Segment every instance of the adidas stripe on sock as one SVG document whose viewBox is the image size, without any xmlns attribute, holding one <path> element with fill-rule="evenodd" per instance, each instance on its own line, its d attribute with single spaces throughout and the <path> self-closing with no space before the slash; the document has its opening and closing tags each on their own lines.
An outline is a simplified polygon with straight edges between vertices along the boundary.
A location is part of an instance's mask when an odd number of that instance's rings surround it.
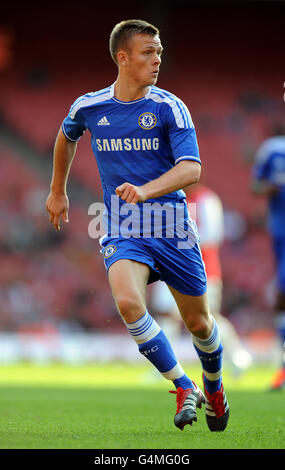
<svg viewBox="0 0 285 470">
<path fill-rule="evenodd" d="M 211 334 L 208 338 L 204 340 L 196 337 L 193 335 L 192 337 L 194 346 L 200 359 L 203 368 L 204 380 L 205 386 L 208 392 L 212 394 L 220 389 L 222 380 L 222 355 L 223 349 L 222 345 L 220 341 L 220 336 L 218 326 L 213 316 L 213 326 Z"/>
<path fill-rule="evenodd" d="M 183 369 L 179 363 L 168 339 L 157 323 L 147 311 L 139 320 L 132 323 L 127 323 L 125 322 L 127 329 L 138 345 L 139 350 L 159 371 L 165 378 L 172 381 L 176 387 L 189 388 L 193 388 L 193 383 L 186 375 Z"/>
</svg>

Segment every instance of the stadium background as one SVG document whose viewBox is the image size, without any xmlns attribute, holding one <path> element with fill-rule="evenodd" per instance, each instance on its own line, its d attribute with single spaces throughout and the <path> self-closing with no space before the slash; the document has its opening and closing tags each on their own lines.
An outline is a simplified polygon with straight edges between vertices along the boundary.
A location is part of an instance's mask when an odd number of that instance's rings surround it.
<svg viewBox="0 0 285 470">
<path fill-rule="evenodd" d="M 108 3 L 63 1 L 46 4 L 27 2 L 16 5 L 6 3 L 1 6 L 0 33 L 0 277 L 0 362 L 31 358 L 41 362 L 51 359 L 63 359 L 72 362 L 113 358 L 140 359 L 114 307 L 97 241 L 88 237 L 88 205 L 102 198 L 98 173 L 87 134 L 82 138 L 71 171 L 68 187 L 70 202 L 70 223 L 57 234 L 49 223 L 45 208 L 52 168 L 52 150 L 57 131 L 71 104 L 81 94 L 102 88 L 116 80 L 116 69 L 108 53 L 108 37 L 114 24 L 123 19 L 136 17 L 146 19 L 159 27 L 165 50 L 158 85 L 175 93 L 188 105 L 197 131 L 203 167 L 203 181 L 218 193 L 224 205 L 226 238 L 221 251 L 224 282 L 223 313 L 231 319 L 240 335 L 258 359 L 272 359 L 275 343 L 272 308 L 274 267 L 266 225 L 266 206 L 264 201 L 254 198 L 249 191 L 251 168 L 256 149 L 284 112 L 283 2 L 185 2 L 178 0 L 174 3 L 169 1 Z M 182 340 L 179 355 L 191 354 L 189 347 L 184 348 Z"/>
</svg>

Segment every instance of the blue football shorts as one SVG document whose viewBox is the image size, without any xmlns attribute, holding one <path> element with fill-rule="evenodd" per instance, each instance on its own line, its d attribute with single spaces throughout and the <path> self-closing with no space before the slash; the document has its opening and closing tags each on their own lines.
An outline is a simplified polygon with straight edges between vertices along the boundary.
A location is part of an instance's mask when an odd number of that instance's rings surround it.
<svg viewBox="0 0 285 470">
<path fill-rule="evenodd" d="M 204 264 L 198 242 L 189 244 L 189 248 L 180 249 L 176 246 L 178 241 L 177 237 L 169 238 L 122 238 L 124 237 L 114 238 L 106 236 L 99 241 L 102 247 L 101 251 L 107 272 L 113 263 L 121 259 L 127 259 L 147 264 L 152 269 L 148 283 L 151 283 L 160 279 L 183 294 L 194 296 L 199 296 L 204 294 L 207 289 L 207 281 Z"/>
<path fill-rule="evenodd" d="M 281 238 L 277 238 L 273 239 L 273 248 L 275 256 L 276 263 L 277 285 L 277 286 L 281 293 L 285 294 L 285 237 L 279 237 Z"/>
</svg>

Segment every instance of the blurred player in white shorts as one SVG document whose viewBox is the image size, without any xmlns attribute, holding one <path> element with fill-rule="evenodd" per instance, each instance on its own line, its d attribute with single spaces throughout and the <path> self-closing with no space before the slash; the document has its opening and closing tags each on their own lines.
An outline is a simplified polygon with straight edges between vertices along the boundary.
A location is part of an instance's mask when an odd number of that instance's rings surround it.
<svg viewBox="0 0 285 470">
<path fill-rule="evenodd" d="M 221 314 L 222 294 L 223 283 L 219 249 L 224 239 L 224 224 L 223 209 L 221 201 L 217 194 L 207 187 L 199 183 L 193 186 L 186 192 L 188 208 L 192 219 L 196 220 L 200 236 L 200 246 L 204 263 L 206 268 L 208 288 L 208 299 L 210 310 L 216 318 L 219 326 L 224 348 L 224 358 L 230 367 L 233 374 L 238 374 L 249 367 L 252 363 L 252 357 L 242 344 L 232 324 L 226 317 Z M 180 315 L 173 297 L 166 284 L 161 281 L 157 281 L 153 286 L 151 297 L 152 306 L 156 311 L 160 313 L 160 323 L 174 343 L 181 333 L 182 324 Z"/>
</svg>

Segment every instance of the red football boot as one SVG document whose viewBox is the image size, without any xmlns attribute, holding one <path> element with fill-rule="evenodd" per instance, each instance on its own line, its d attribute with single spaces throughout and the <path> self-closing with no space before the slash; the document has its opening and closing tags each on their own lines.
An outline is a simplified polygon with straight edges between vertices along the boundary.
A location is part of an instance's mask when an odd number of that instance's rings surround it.
<svg viewBox="0 0 285 470">
<path fill-rule="evenodd" d="M 193 421 L 197 421 L 196 408 L 201 408 L 203 403 L 205 403 L 205 398 L 202 391 L 197 386 L 193 381 L 194 388 L 183 389 L 179 387 L 174 391 L 169 392 L 176 394 L 176 399 L 177 407 L 176 414 L 174 418 L 174 423 L 179 429 L 183 430 L 184 426 L 188 424 L 191 425 Z"/>
<path fill-rule="evenodd" d="M 204 389 L 206 401 L 206 419 L 208 426 L 211 431 L 223 431 L 226 427 L 228 422 L 229 416 L 229 406 L 224 390 L 222 382 L 221 385 L 221 389 L 211 394 L 207 391 L 204 383 Z M 203 382 L 204 380 L 204 374 L 203 376 Z"/>
</svg>

